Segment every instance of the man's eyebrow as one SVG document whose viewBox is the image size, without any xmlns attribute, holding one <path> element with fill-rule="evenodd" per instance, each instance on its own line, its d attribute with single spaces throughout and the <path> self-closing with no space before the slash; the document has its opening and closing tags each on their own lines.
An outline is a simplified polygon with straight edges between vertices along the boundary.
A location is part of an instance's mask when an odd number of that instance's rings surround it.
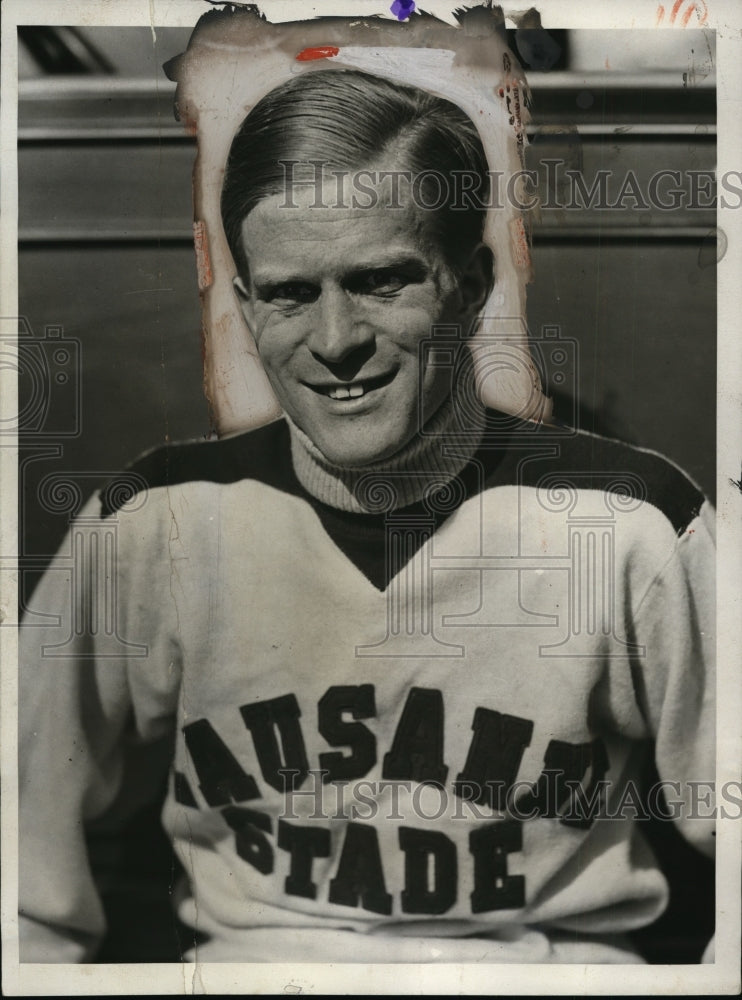
<svg viewBox="0 0 742 1000">
<path fill-rule="evenodd" d="M 367 260 L 355 262 L 352 267 L 347 268 L 346 275 L 353 275 L 371 272 L 377 270 L 392 270 L 398 268 L 407 269 L 424 274 L 428 273 L 430 269 L 429 263 L 423 256 L 413 253 L 397 253 L 391 252 L 387 254 L 381 254 Z"/>
<path fill-rule="evenodd" d="M 305 275 L 296 274 L 292 272 L 282 272 L 274 271 L 263 274 L 253 275 L 252 283 L 257 291 L 264 292 L 273 290 L 287 284 L 303 284 L 308 285 L 319 284 L 314 278 L 309 278 Z"/>
</svg>

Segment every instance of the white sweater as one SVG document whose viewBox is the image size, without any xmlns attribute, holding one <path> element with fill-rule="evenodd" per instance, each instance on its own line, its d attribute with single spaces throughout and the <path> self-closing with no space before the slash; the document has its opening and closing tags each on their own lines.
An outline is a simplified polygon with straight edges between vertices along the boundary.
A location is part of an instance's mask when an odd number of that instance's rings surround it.
<svg viewBox="0 0 742 1000">
<path fill-rule="evenodd" d="M 149 487 L 119 506 L 116 483 L 88 504 L 32 601 L 32 610 L 61 617 L 22 628 L 21 723 L 21 863 L 22 961 L 81 961 L 93 955 L 105 925 L 85 848 L 84 823 L 102 814 L 120 792 L 124 736 L 131 728 L 144 741 L 174 732 L 174 757 L 163 821 L 189 878 L 178 903 L 181 918 L 208 937 L 197 956 L 204 961 L 631 961 L 612 937 L 655 920 L 667 903 L 667 886 L 636 822 L 638 774 L 654 739 L 657 766 L 681 830 L 700 849 L 711 850 L 715 823 L 693 783 L 714 778 L 714 567 L 711 508 L 683 474 L 661 457 L 585 434 L 558 436 L 532 425 L 489 437 L 447 489 L 413 505 L 369 515 L 339 510 L 316 497 L 335 497 L 329 473 L 295 442 L 293 465 L 287 425 L 281 421 L 238 438 L 172 447 L 147 455 L 132 471 Z"/>
</svg>

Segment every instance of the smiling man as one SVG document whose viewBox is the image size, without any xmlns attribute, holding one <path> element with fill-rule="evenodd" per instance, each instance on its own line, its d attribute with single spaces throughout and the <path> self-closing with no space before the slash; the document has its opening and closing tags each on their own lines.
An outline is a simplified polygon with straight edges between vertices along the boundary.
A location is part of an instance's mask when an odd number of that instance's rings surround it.
<svg viewBox="0 0 742 1000">
<path fill-rule="evenodd" d="M 481 244 L 465 259 L 462 276 L 454 273 L 430 234 L 426 240 L 424 212 L 411 202 L 396 212 L 385 206 L 383 191 L 378 190 L 372 207 L 342 208 L 331 204 L 323 211 L 313 207 L 316 193 L 304 187 L 294 208 L 287 209 L 282 194 L 264 200 L 246 217 L 241 235 L 247 273 L 236 281 L 246 320 L 255 338 L 262 363 L 287 414 L 331 463 L 358 468 L 387 459 L 409 443 L 420 429 L 420 414 L 434 414 L 452 394 L 451 371 L 439 364 L 420 369 L 421 347 L 438 325 L 470 330 L 492 284 L 492 254 Z M 337 196 L 337 184 L 329 181 L 322 192 L 329 199 Z"/>
<path fill-rule="evenodd" d="M 460 340 L 469 337 L 494 281 L 492 250 L 481 241 L 490 184 L 486 157 L 474 125 L 458 107 L 438 97 L 360 73 L 325 71 L 298 78 L 270 93 L 252 110 L 233 141 L 222 197 L 225 229 L 239 273 L 235 285 L 262 363 L 294 431 L 298 429 L 327 462 L 344 469 L 373 467 L 415 443 L 420 431 L 436 413 L 455 423 L 452 395 L 463 371 L 424 361 L 423 346 L 437 328 L 455 329 Z M 434 441 L 426 450 L 441 453 L 440 441 Z M 457 197 L 466 177 L 467 199 Z"/>
<path fill-rule="evenodd" d="M 112 487 L 91 502 L 80 521 L 87 531 L 116 533 L 115 628 L 97 625 L 101 580 L 89 572 L 78 586 L 53 566 L 34 605 L 68 614 L 75 623 L 61 659 L 50 659 L 55 629 L 25 629 L 22 704 L 22 942 L 25 961 L 80 960 L 94 955 L 105 924 L 82 832 L 124 793 L 125 740 L 173 739 L 163 822 L 187 874 L 177 911 L 192 929 L 198 961 L 395 962 L 640 962 L 626 934 L 656 919 L 667 903 L 667 884 L 638 827 L 639 779 L 652 739 L 659 775 L 674 791 L 671 813 L 691 842 L 710 852 L 714 816 L 687 809 L 689 790 L 713 779 L 713 521 L 708 503 L 682 473 L 658 456 L 577 432 L 554 439 L 551 428 L 488 411 L 479 400 L 467 342 L 491 289 L 499 249 L 483 243 L 489 169 L 476 129 L 458 107 L 433 95 L 356 72 L 333 70 L 302 75 L 275 89 L 248 114 L 232 145 L 222 196 L 223 223 L 236 263 L 235 293 L 286 418 L 241 436 L 156 450 L 133 467 L 149 490 L 124 503 Z M 476 179 L 466 204 L 436 197 L 434 177 Z"/>
</svg>

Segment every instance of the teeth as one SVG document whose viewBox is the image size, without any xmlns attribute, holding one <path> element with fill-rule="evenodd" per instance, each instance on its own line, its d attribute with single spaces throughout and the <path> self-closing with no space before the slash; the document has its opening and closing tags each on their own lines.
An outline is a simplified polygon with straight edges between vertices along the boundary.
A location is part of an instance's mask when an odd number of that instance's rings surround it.
<svg viewBox="0 0 742 1000">
<path fill-rule="evenodd" d="M 341 386 L 331 389 L 328 394 L 331 399 L 337 400 L 361 397 L 365 392 L 363 384 L 357 384 L 349 387 Z"/>
</svg>

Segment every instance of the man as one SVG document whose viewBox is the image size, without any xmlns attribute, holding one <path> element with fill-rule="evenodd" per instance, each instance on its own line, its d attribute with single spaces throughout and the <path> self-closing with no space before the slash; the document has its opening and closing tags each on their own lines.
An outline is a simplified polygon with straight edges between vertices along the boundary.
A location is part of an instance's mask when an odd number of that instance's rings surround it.
<svg viewBox="0 0 742 1000">
<path fill-rule="evenodd" d="M 189 877 L 177 907 L 181 918 L 207 939 L 197 948 L 198 961 L 521 962 L 638 962 L 624 934 L 655 919 L 666 905 L 667 886 L 630 813 L 650 738 L 660 775 L 673 784 L 675 814 L 685 834 L 705 850 L 712 846 L 713 822 L 687 817 L 687 784 L 713 775 L 712 547 L 709 505 L 682 473 L 656 455 L 491 412 L 477 398 L 477 373 L 466 347 L 492 285 L 498 250 L 483 243 L 488 167 L 475 127 L 454 104 L 362 73 L 333 70 L 302 76 L 276 88 L 250 112 L 233 144 L 222 199 L 225 229 L 237 264 L 236 295 L 286 419 L 245 435 L 151 452 L 133 468 L 149 488 L 127 505 L 110 488 L 83 512 L 94 533 L 116 523 L 118 633 L 138 648 L 109 653 L 111 630 L 96 627 L 93 573 L 71 594 L 78 628 L 62 659 L 44 659 L 52 637 L 27 630 L 22 693 L 22 959 L 71 962 L 94 955 L 104 923 L 83 837 L 84 824 L 106 812 L 121 790 L 125 736 L 151 741 L 172 732 L 175 747 L 162 820 Z M 414 180 L 434 167 L 446 178 L 466 172 L 480 179 L 465 211 L 434 201 Z M 68 579 L 52 568 L 34 604 L 56 610 L 71 599 Z M 389 174 L 412 180 L 390 204 Z M 354 202 L 360 172 L 369 196 Z"/>
</svg>

